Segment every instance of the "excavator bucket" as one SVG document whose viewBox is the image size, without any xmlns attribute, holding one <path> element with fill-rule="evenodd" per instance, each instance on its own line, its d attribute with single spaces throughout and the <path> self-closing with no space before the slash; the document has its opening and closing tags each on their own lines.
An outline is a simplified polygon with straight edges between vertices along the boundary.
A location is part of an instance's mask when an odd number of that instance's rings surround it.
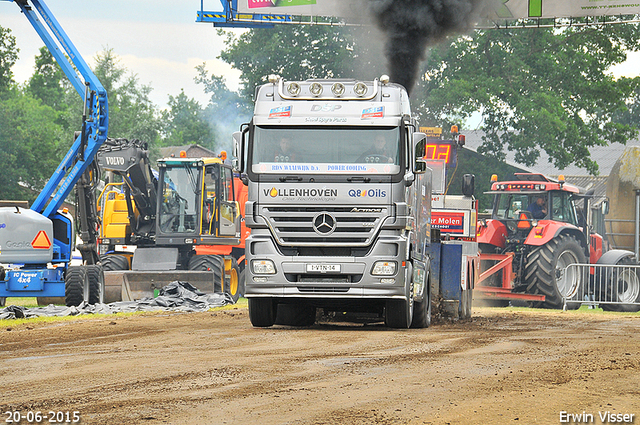
<svg viewBox="0 0 640 425">
<path fill-rule="evenodd" d="M 220 292 L 221 282 L 215 282 L 215 274 L 211 271 L 190 271 L 182 270 L 164 271 L 160 272 L 156 271 L 138 271 L 125 270 L 121 271 L 105 271 L 105 302 L 108 303 L 118 301 L 132 301 L 144 298 L 157 296 L 160 289 L 171 282 L 178 281 L 187 282 L 194 286 L 204 293 L 213 293 Z"/>
</svg>

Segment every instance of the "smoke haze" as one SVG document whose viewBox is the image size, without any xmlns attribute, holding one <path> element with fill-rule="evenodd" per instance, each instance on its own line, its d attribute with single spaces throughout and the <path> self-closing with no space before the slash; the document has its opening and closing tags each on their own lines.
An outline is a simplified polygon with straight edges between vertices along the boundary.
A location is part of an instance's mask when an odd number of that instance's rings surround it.
<svg viewBox="0 0 640 425">
<path fill-rule="evenodd" d="M 489 6 L 490 0 L 369 0 L 369 7 L 376 23 L 386 36 L 385 47 L 385 54 L 387 59 L 391 81 L 403 85 L 410 93 L 415 84 L 420 63 L 424 58 L 428 47 L 441 41 L 450 34 L 465 32 L 471 30 L 479 17 Z"/>
</svg>

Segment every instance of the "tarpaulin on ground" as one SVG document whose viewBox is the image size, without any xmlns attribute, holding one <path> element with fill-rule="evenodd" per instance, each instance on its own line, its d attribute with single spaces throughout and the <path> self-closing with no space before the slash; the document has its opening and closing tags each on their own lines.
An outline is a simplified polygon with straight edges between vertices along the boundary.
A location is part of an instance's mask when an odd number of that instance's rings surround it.
<svg viewBox="0 0 640 425">
<path fill-rule="evenodd" d="M 211 308 L 234 303 L 230 295 L 226 294 L 205 294 L 187 282 L 175 281 L 163 287 L 158 297 L 153 298 L 149 297 L 134 301 L 124 301 L 107 304 L 97 304 L 91 305 L 84 303 L 73 307 L 50 305 L 45 307 L 27 308 L 21 306 L 9 305 L 5 308 L 0 310 L 0 319 L 31 318 L 45 316 L 54 317 L 70 316 L 82 314 L 109 314 L 123 312 L 150 311 L 177 311 L 190 312 L 205 311 Z M 11 298 L 7 298 L 7 303 L 10 303 Z"/>
</svg>

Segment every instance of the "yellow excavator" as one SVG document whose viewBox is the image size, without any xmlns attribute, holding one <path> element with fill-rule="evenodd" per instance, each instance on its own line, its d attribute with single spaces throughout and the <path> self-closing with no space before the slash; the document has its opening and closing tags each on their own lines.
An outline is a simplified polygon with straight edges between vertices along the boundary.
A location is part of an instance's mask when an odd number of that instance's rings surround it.
<svg viewBox="0 0 640 425">
<path fill-rule="evenodd" d="M 96 159 L 100 168 L 110 176 L 97 201 L 101 223 L 98 241 L 101 263 L 105 272 L 105 302 L 133 300 L 155 295 L 165 285 L 176 280 L 190 283 L 204 293 L 227 293 L 236 302 L 241 293 L 238 260 L 232 255 L 211 252 L 231 252 L 231 248 L 224 250 L 206 249 L 213 247 L 231 247 L 240 244 L 241 216 L 234 186 L 233 169 L 219 158 L 188 158 L 183 151 L 179 157 L 164 158 L 157 161 L 158 172 L 154 171 L 150 163 L 147 144 L 138 140 L 108 139 L 97 153 Z"/>
</svg>

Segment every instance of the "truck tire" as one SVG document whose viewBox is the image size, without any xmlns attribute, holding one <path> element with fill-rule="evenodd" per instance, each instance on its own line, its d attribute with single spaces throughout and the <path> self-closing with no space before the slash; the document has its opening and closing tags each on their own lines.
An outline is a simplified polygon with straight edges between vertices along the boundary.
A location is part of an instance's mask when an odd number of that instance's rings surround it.
<svg viewBox="0 0 640 425">
<path fill-rule="evenodd" d="M 276 313 L 276 304 L 272 298 L 249 298 L 248 303 L 249 316 L 252 326 L 257 327 L 270 327 L 275 323 Z"/>
<path fill-rule="evenodd" d="M 89 283 L 89 296 L 88 300 L 89 304 L 104 304 L 105 286 L 105 282 L 104 273 L 103 269 L 101 265 L 89 265 L 85 267 L 87 272 Z"/>
<path fill-rule="evenodd" d="M 221 256 L 215 255 L 194 255 L 190 260 L 188 266 L 188 270 L 203 271 L 213 271 L 214 275 L 214 293 L 222 293 L 222 287 L 224 276 L 224 260 Z"/>
<path fill-rule="evenodd" d="M 232 262 L 230 272 L 228 278 L 225 273 L 225 279 L 224 292 L 230 295 L 234 303 L 236 303 L 240 297 L 240 281 L 239 283 L 240 276 L 236 259 L 232 257 L 231 262 Z"/>
<path fill-rule="evenodd" d="M 65 302 L 66 306 L 78 306 L 84 301 L 88 301 L 89 297 L 89 284 L 87 270 L 85 266 L 72 266 L 67 269 L 65 280 Z"/>
<path fill-rule="evenodd" d="M 430 283 L 430 278 L 426 284 L 422 301 L 414 303 L 414 308 L 413 319 L 411 325 L 412 328 L 428 328 L 431 323 L 431 306 Z"/>
<path fill-rule="evenodd" d="M 407 276 L 407 271 L 405 268 L 405 299 L 392 299 L 386 300 L 385 311 L 385 325 L 392 328 L 400 328 L 404 329 L 409 328 L 412 323 L 414 307 L 412 273 L 408 279 Z M 406 282 L 410 279 L 412 281 L 408 285 Z"/>
<path fill-rule="evenodd" d="M 582 278 L 577 269 L 572 269 L 567 273 L 563 273 L 564 268 L 573 263 L 585 263 L 585 256 L 581 245 L 576 239 L 568 235 L 560 235 L 544 245 L 533 250 L 527 255 L 524 280 L 527 286 L 527 292 L 545 295 L 545 302 L 534 303 L 535 307 L 563 309 L 563 296 L 571 296 L 580 288 Z M 572 303 L 579 307 L 579 303 Z"/>
<path fill-rule="evenodd" d="M 606 301 L 616 301 L 623 304 L 600 304 L 601 308 L 606 311 L 627 312 L 636 312 L 640 311 L 640 305 L 635 305 L 630 303 L 640 303 L 640 279 L 635 269 L 631 268 L 627 269 L 617 269 L 610 273 L 611 277 L 608 280 L 605 294 L 600 294 L 599 299 Z M 616 265 L 634 265 L 636 264 L 631 257 L 625 257 L 616 263 Z"/>
<path fill-rule="evenodd" d="M 308 327 L 315 324 L 316 314 L 316 308 L 307 304 L 278 304 L 276 311 L 277 312 L 274 324 L 301 327 Z"/>
<path fill-rule="evenodd" d="M 117 254 L 108 254 L 100 257 L 100 262 L 104 271 L 114 271 L 129 270 L 129 261 L 126 256 Z"/>
</svg>

